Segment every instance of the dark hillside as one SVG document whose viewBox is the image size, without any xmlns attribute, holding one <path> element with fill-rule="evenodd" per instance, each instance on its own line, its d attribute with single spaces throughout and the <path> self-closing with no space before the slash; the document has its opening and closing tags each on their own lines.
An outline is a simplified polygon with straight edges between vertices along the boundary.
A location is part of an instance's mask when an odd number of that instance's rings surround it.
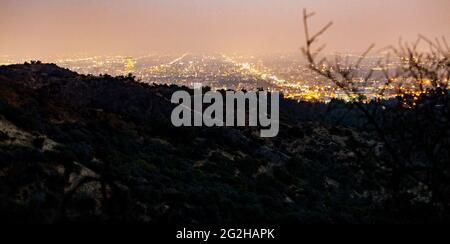
<svg viewBox="0 0 450 244">
<path fill-rule="evenodd" d="M 26 64 L 0 67 L 0 218 L 2 222 L 115 222 L 187 224 L 279 223 L 349 223 L 446 221 L 445 216 L 437 215 L 425 199 L 392 200 L 387 193 L 390 172 L 381 166 L 387 157 L 383 144 L 373 137 L 369 130 L 352 127 L 349 119 L 340 120 L 349 106 L 338 102 L 329 105 L 301 103 L 284 100 L 281 104 L 281 122 L 280 135 L 273 139 L 261 139 L 256 128 L 174 128 L 169 120 L 173 106 L 169 101 L 173 92 L 181 88 L 174 86 L 148 85 L 136 82 L 132 77 L 85 76 L 48 64 Z M 354 124 L 359 118 L 354 114 Z"/>
</svg>

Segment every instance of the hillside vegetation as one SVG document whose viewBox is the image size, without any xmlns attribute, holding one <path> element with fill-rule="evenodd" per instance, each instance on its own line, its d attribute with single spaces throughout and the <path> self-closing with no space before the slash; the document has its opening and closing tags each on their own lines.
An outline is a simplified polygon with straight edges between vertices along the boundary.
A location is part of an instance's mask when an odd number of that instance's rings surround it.
<svg viewBox="0 0 450 244">
<path fill-rule="evenodd" d="M 413 183 L 408 178 L 399 189 L 392 189 L 392 172 L 385 165 L 391 161 L 383 143 L 375 136 L 372 128 L 365 126 L 360 114 L 344 102 L 334 101 L 329 104 L 307 103 L 285 100 L 281 101 L 281 123 L 279 136 L 271 139 L 261 139 L 257 128 L 174 128 L 169 119 L 174 105 L 169 102 L 172 93 L 183 87 L 144 84 L 137 82 L 131 77 L 90 76 L 80 75 L 52 64 L 34 64 L 0 66 L 0 221 L 6 223 L 23 222 L 36 223 L 75 222 L 173 224 L 234 224 L 357 223 L 448 222 L 449 217 L 444 205 L 433 202 L 429 190 L 422 182 L 421 178 Z"/>
</svg>

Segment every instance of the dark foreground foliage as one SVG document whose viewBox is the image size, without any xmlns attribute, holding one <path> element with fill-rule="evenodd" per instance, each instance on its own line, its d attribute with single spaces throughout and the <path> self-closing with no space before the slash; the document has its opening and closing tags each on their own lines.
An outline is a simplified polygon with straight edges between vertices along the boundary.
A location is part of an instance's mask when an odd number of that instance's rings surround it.
<svg viewBox="0 0 450 244">
<path fill-rule="evenodd" d="M 329 104 L 303 103 L 286 100 L 281 101 L 281 122 L 280 135 L 272 139 L 261 139 L 257 128 L 174 128 L 170 122 L 170 116 L 173 106 L 169 101 L 172 93 L 181 88 L 173 86 L 147 85 L 135 82 L 132 77 L 84 76 L 51 65 L 35 64 L 0 67 L 0 221 L 7 223 L 53 223 L 68 222 L 186 224 L 234 224 L 363 223 L 426 223 L 449 222 L 449 173 L 448 148 L 439 148 L 439 158 L 433 158 L 439 165 L 440 178 L 434 178 L 432 183 L 439 187 L 441 198 L 437 199 L 429 185 L 429 175 L 396 174 L 389 165 L 394 159 L 371 126 L 366 124 L 363 115 L 350 104 L 334 101 Z M 403 143 L 396 151 L 411 166 L 430 166 L 430 158 L 415 148 L 412 133 L 426 133 L 426 145 L 438 139 L 448 142 L 448 134 L 443 134 L 421 124 L 409 124 L 409 117 L 418 114 L 402 108 L 388 110 L 404 117 L 402 121 L 388 120 L 389 116 L 382 116 L 386 128 L 399 131 L 388 139 Z M 432 105 L 420 108 L 429 113 L 436 95 L 423 96 Z M 368 110 L 372 109 L 371 104 L 365 104 Z M 387 101 L 385 106 L 396 106 Z"/>
</svg>

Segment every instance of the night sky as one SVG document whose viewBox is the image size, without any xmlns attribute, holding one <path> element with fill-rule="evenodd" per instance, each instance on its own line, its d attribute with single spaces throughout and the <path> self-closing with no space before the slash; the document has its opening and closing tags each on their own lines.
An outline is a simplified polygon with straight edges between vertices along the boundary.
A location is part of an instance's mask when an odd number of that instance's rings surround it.
<svg viewBox="0 0 450 244">
<path fill-rule="evenodd" d="M 336 24 L 322 39 L 328 43 L 327 51 L 356 52 L 364 49 L 373 42 L 380 48 L 389 44 L 395 44 L 400 37 L 411 41 L 420 33 L 434 38 L 444 36 L 450 39 L 450 0 L 444 0 L 0 0 L 0 54 L 23 56 L 71 55 L 81 53 L 92 55 L 137 55 L 150 53 L 179 52 L 208 52 L 213 51 L 251 53 L 269 53 L 291 51 L 298 51 L 303 41 L 303 32 L 301 22 L 301 11 L 305 7 L 316 12 L 315 23 L 319 25 L 331 20 Z"/>
</svg>

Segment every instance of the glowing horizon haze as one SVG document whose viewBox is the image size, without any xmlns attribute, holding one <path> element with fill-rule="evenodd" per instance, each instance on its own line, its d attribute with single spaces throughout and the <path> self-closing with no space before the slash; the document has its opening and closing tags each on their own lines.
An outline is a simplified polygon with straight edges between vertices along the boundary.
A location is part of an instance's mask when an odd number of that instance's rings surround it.
<svg viewBox="0 0 450 244">
<path fill-rule="evenodd" d="M 301 13 L 303 8 L 316 12 L 313 28 L 330 21 L 334 22 L 333 28 L 321 39 L 328 44 L 327 52 L 357 52 L 363 50 L 373 42 L 379 47 L 397 43 L 399 37 L 413 41 L 418 33 L 431 37 L 450 37 L 450 0 L 255 0 L 0 0 L 0 53 L 20 57 L 28 56 L 45 57 L 53 55 L 70 55 L 81 53 L 92 55 L 140 55 L 150 53 L 215 52 L 266 53 L 298 51 L 304 41 L 301 19 Z"/>
</svg>

